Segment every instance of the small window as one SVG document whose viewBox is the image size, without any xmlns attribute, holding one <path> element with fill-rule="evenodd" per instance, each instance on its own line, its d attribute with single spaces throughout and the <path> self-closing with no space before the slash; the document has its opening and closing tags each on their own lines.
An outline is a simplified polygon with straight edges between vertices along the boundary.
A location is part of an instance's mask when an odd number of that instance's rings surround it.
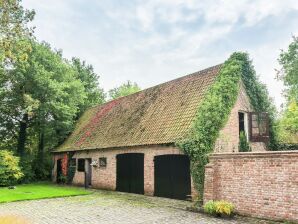
<svg viewBox="0 0 298 224">
<path fill-rule="evenodd" d="M 84 172 L 85 170 L 85 159 L 78 159 L 78 164 L 77 171 L 80 172 Z"/>
<path fill-rule="evenodd" d="M 99 167 L 106 167 L 107 165 L 107 158 L 106 157 L 102 157 L 100 158 L 99 159 Z"/>
<path fill-rule="evenodd" d="M 245 118 L 244 113 L 240 112 L 238 113 L 239 121 L 239 135 L 241 132 L 245 132 Z"/>
<path fill-rule="evenodd" d="M 261 113 L 251 112 L 250 115 L 250 140 L 253 142 L 268 142 L 269 138 L 269 122 L 268 113 Z"/>
</svg>

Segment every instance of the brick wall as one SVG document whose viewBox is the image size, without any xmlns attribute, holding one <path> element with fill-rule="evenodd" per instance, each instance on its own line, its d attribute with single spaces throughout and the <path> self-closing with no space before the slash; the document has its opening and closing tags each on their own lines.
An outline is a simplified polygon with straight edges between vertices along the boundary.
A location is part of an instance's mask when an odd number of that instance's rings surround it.
<svg viewBox="0 0 298 224">
<path fill-rule="evenodd" d="M 76 152 L 72 158 L 90 158 L 93 160 L 97 160 L 101 157 L 107 157 L 107 166 L 104 168 L 96 167 L 92 167 L 92 187 L 96 188 L 112 190 L 116 190 L 116 158 L 117 154 L 128 153 L 144 153 L 144 191 L 146 195 L 154 195 L 154 157 L 158 155 L 173 154 L 182 154 L 181 150 L 176 147 L 172 146 L 164 146 L 161 145 L 157 146 L 144 146 L 116 149 L 96 150 Z M 76 171 L 73 181 L 73 184 L 80 185 L 84 185 L 84 172 L 80 172 Z M 192 183 L 192 195 L 196 194 Z"/>
<path fill-rule="evenodd" d="M 298 221 L 298 151 L 284 151 L 282 152 L 271 152 L 220 154 L 213 154 L 210 158 L 210 163 L 206 165 L 205 180 L 204 202 L 211 200 L 226 200 L 234 203 L 237 211 L 241 214 L 264 218 L 280 220 L 287 220 Z"/>
<path fill-rule="evenodd" d="M 54 166 L 52 172 L 52 181 L 55 182 L 57 181 L 57 171 L 56 173 L 57 169 L 57 160 L 65 158 L 65 155 L 67 155 L 67 153 L 62 153 L 60 154 L 55 154 L 53 157 L 53 162 Z"/>
</svg>

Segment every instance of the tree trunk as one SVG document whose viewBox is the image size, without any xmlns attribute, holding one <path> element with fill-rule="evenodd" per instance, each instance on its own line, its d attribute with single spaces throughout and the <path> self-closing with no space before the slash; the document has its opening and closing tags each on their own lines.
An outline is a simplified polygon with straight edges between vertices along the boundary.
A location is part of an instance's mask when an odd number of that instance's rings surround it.
<svg viewBox="0 0 298 224">
<path fill-rule="evenodd" d="M 23 118 L 21 122 L 20 120 L 20 125 L 18 141 L 17 150 L 18 155 L 22 158 L 24 156 L 25 152 L 25 146 L 26 142 L 27 134 L 28 119 L 28 115 L 26 112 L 23 116 Z"/>
<path fill-rule="evenodd" d="M 44 132 L 43 127 L 40 131 L 39 136 L 38 154 L 38 157 L 40 164 L 43 164 L 44 160 Z"/>
</svg>

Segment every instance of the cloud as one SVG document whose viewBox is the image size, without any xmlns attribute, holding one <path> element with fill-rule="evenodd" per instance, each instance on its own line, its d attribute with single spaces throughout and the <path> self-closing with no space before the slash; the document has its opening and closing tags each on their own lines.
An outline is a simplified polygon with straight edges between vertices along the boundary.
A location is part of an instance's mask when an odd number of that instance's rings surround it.
<svg viewBox="0 0 298 224">
<path fill-rule="evenodd" d="M 65 57 L 77 56 L 94 65 L 96 72 L 101 75 L 100 83 L 107 90 L 129 79 L 138 83 L 144 88 L 223 62 L 234 51 L 247 51 L 251 56 L 262 81 L 268 86 L 270 93 L 275 99 L 278 106 L 282 103 L 281 91 L 283 85 L 274 79 L 279 49 L 286 48 L 291 39 L 291 35 L 298 32 L 298 1 L 294 0 L 259 1 L 245 0 L 240 1 L 224 0 L 203 1 L 199 0 L 150 0 L 146 1 L 136 0 L 127 1 L 115 0 L 92 1 L 74 0 L 52 0 L 50 4 L 35 0 L 23 0 L 24 7 L 34 8 L 37 13 L 34 23 L 36 27 L 36 35 L 39 40 L 45 40 L 55 47 L 63 49 Z"/>
</svg>

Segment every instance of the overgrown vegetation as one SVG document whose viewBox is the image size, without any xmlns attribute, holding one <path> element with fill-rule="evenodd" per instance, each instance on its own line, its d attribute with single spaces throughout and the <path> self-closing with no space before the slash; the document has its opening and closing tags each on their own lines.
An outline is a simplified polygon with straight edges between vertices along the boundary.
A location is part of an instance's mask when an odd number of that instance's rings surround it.
<svg viewBox="0 0 298 224">
<path fill-rule="evenodd" d="M 241 131 L 239 135 L 239 152 L 248 152 L 252 150 L 250 150 L 249 141 L 248 143 L 246 135 L 244 131 Z"/>
<path fill-rule="evenodd" d="M 210 87 L 198 108 L 197 114 L 191 131 L 187 139 L 180 141 L 177 145 L 190 157 L 191 163 L 191 171 L 195 186 L 200 196 L 201 201 L 203 197 L 204 177 L 204 168 L 208 161 L 208 156 L 213 150 L 215 142 L 218 137 L 220 129 L 223 128 L 227 120 L 231 110 L 236 101 L 239 89 L 241 79 L 247 90 L 248 95 L 255 110 L 264 112 L 268 111 L 271 115 L 270 120 L 270 129 L 271 145 L 275 145 L 275 134 L 273 128 L 273 121 L 274 117 L 272 111 L 269 112 L 273 107 L 269 99 L 265 86 L 259 82 L 251 62 L 247 54 L 239 52 L 231 55 L 231 56 L 222 66 L 214 84 Z"/>
</svg>

